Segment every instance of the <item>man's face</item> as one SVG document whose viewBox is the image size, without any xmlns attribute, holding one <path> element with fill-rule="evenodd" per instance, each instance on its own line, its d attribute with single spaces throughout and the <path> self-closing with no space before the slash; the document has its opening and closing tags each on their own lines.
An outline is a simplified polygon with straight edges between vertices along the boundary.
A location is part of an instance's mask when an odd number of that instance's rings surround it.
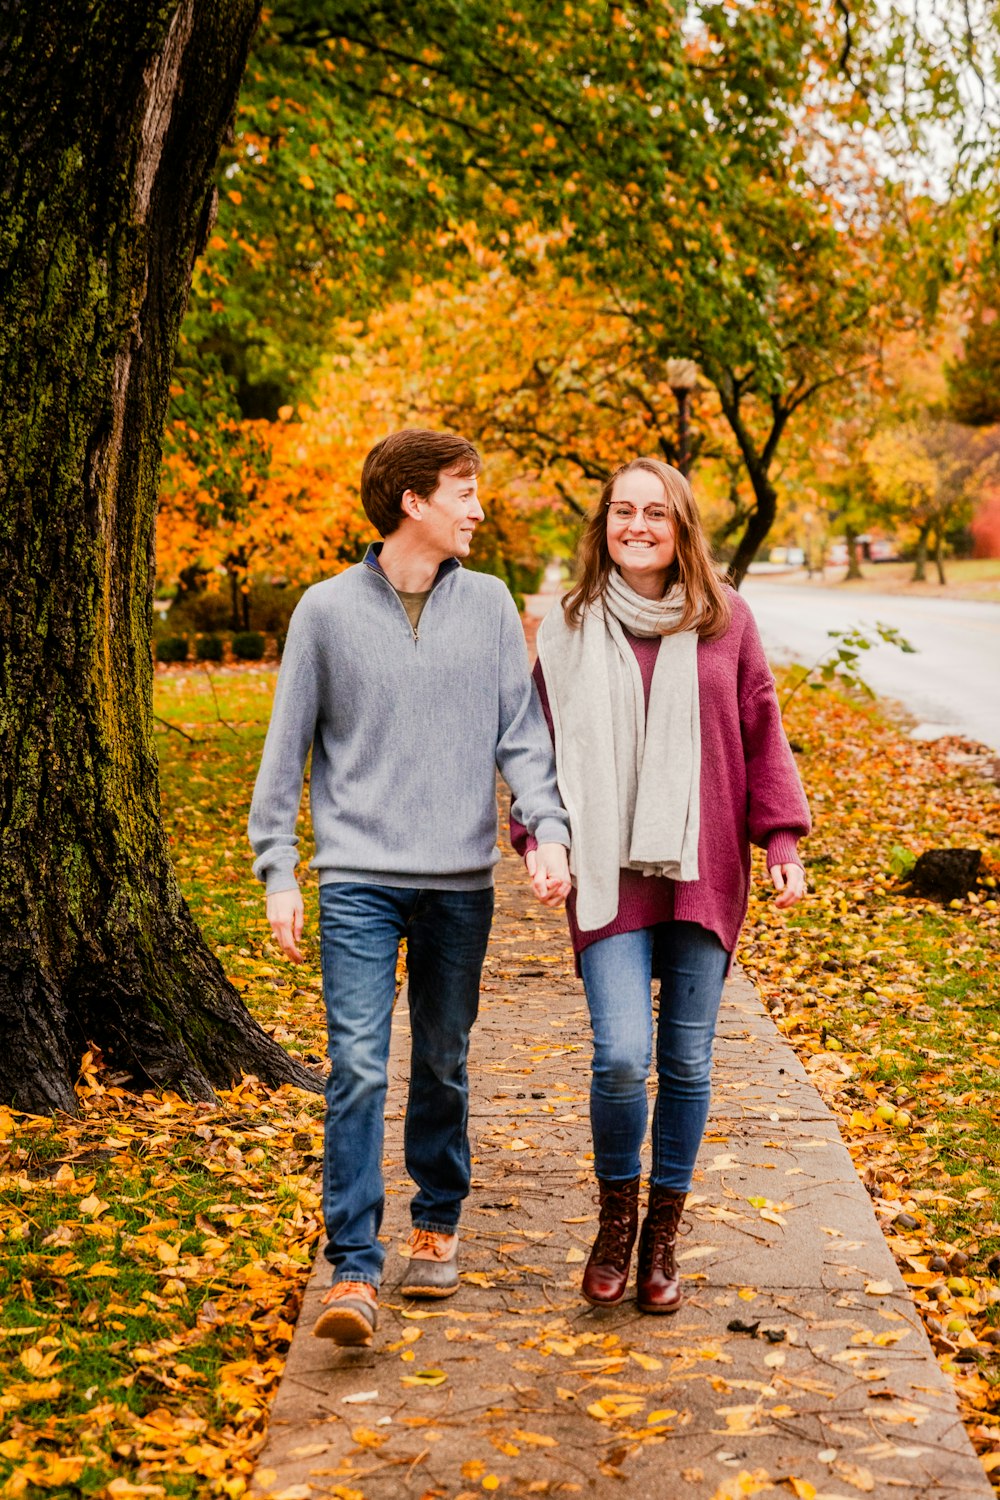
<svg viewBox="0 0 1000 1500">
<path fill-rule="evenodd" d="M 450 557 L 464 558 L 469 555 L 473 535 L 477 524 L 484 519 L 484 512 L 478 500 L 477 475 L 460 475 L 444 471 L 439 476 L 438 485 L 430 497 L 421 501 L 422 540 L 443 559 Z"/>
</svg>

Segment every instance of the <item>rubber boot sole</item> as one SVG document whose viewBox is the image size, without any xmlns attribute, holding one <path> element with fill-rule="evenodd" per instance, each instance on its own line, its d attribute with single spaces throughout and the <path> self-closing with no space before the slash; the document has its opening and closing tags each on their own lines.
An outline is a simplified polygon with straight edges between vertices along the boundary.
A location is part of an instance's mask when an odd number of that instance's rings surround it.
<svg viewBox="0 0 1000 1500">
<path fill-rule="evenodd" d="M 371 1343 L 374 1331 L 372 1325 L 362 1312 L 348 1306 L 334 1306 L 324 1309 L 312 1329 L 314 1337 L 331 1340 L 339 1345 L 347 1347 L 367 1345 Z"/>
<path fill-rule="evenodd" d="M 447 1298 L 455 1294 L 459 1289 L 459 1282 L 452 1285 L 438 1287 L 417 1283 L 409 1285 L 404 1281 L 400 1288 L 401 1294 L 410 1298 L 423 1299 L 440 1299 Z"/>
</svg>

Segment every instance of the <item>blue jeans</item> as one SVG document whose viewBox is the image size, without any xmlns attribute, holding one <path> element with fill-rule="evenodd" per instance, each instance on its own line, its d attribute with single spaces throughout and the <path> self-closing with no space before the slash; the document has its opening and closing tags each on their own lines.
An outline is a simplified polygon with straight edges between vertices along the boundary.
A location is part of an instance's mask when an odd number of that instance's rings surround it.
<svg viewBox="0 0 1000 1500">
<path fill-rule="evenodd" d="M 361 1280 L 378 1287 L 385 1256 L 379 1237 L 385 1201 L 382 1167 L 387 1070 L 399 940 L 407 939 L 408 988 L 412 1038 L 410 1080 L 404 1139 L 406 1168 L 418 1188 L 410 1206 L 414 1226 L 449 1233 L 455 1230 L 471 1176 L 467 1129 L 468 1107 L 467 1056 L 470 1030 L 477 1016 L 481 970 L 492 922 L 493 888 L 460 891 L 328 882 L 320 887 L 321 955 L 331 1068 L 326 1088 L 323 1206 L 328 1241 L 325 1252 L 337 1280 Z"/>
<path fill-rule="evenodd" d="M 679 920 L 593 942 L 579 955 L 594 1036 L 594 1057 L 591 1088 L 591 1118 L 597 1178 L 605 1180 L 625 1180 L 640 1174 L 640 1150 L 645 1138 L 648 1114 L 646 1087 L 652 1052 L 651 981 L 655 974 L 661 981 L 657 1043 L 658 1088 L 653 1120 L 651 1184 L 686 1193 L 707 1119 L 713 1039 L 729 956 L 716 936 L 698 924 Z"/>
</svg>

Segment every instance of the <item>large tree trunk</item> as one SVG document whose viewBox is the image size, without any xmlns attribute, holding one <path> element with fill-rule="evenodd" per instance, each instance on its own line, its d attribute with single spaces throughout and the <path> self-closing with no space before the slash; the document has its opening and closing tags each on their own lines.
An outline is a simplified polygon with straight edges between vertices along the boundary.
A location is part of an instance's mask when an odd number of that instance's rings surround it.
<svg viewBox="0 0 1000 1500">
<path fill-rule="evenodd" d="M 201 937 L 171 871 L 159 815 L 158 773 L 152 735 L 151 622 L 154 526 L 161 434 L 175 344 L 195 258 L 211 224 L 217 151 L 231 116 L 261 0 L 0 0 L 0 168 L 5 206 L 0 244 L 0 810 L 0 1099 L 29 1110 L 75 1109 L 73 1086 L 83 1049 L 92 1042 L 138 1082 L 168 1085 L 200 1096 L 248 1071 L 270 1082 L 312 1079 L 255 1025 Z"/>
</svg>

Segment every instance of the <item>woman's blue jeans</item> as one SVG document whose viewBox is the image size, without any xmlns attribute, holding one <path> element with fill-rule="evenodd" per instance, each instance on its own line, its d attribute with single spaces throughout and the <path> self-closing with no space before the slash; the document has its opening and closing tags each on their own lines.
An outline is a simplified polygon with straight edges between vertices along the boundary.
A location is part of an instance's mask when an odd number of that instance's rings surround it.
<svg viewBox="0 0 1000 1500">
<path fill-rule="evenodd" d="M 658 976 L 661 982 L 656 1054 L 658 1085 L 653 1121 L 651 1184 L 686 1193 L 707 1119 L 713 1039 L 729 956 L 717 936 L 696 923 L 677 921 L 610 937 L 589 945 L 579 956 L 594 1035 L 594 1057 L 591 1088 L 591 1114 L 596 1176 L 603 1180 L 623 1180 L 638 1176 L 648 1117 L 647 1084 L 652 1054 L 651 978 Z"/>
<path fill-rule="evenodd" d="M 328 882 L 320 887 L 320 938 L 331 1069 L 326 1088 L 323 1206 L 328 1242 L 325 1253 L 337 1280 L 361 1280 L 378 1287 L 385 1256 L 379 1237 L 385 1201 L 382 1167 L 387 1073 L 397 958 L 401 938 L 407 939 L 408 992 L 412 1035 L 409 1092 L 404 1131 L 405 1164 L 418 1189 L 410 1205 L 414 1226 L 446 1233 L 454 1232 L 470 1183 L 467 1058 L 470 1030 L 477 1016 L 481 970 L 491 927 L 494 894 L 492 888 L 463 891 Z"/>
</svg>

